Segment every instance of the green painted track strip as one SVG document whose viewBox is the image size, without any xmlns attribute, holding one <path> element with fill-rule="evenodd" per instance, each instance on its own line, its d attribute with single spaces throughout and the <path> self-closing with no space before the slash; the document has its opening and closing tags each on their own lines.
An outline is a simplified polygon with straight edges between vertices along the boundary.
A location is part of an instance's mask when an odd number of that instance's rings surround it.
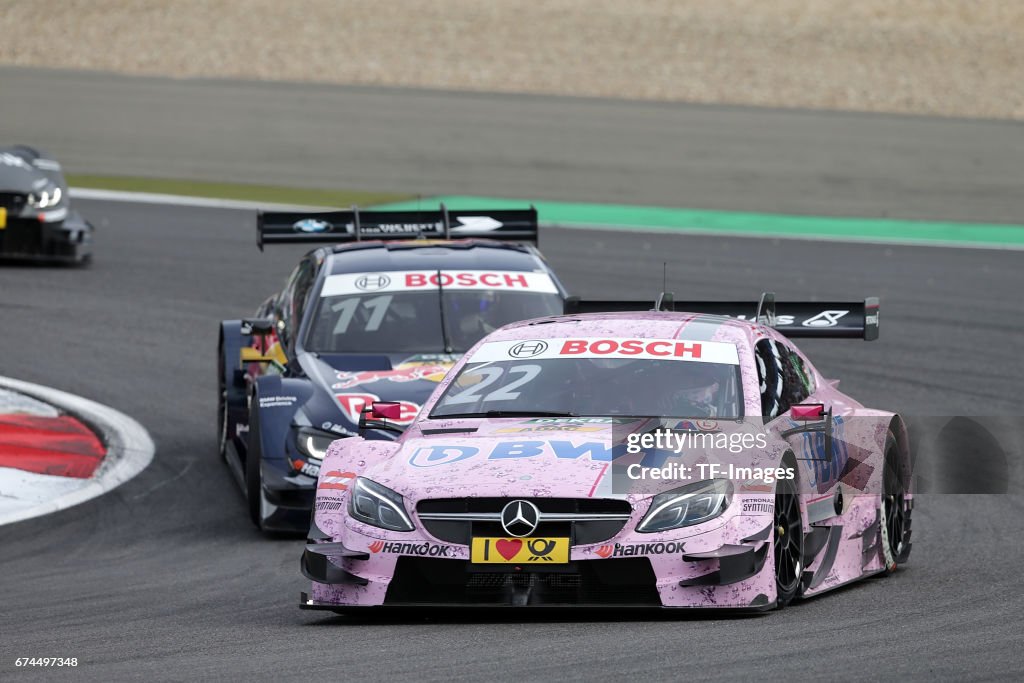
<svg viewBox="0 0 1024 683">
<path fill-rule="evenodd" d="M 532 202 L 537 209 L 542 223 L 567 227 L 668 231 L 730 235 L 828 240 L 905 243 L 924 245 L 1024 249 L 1024 225 L 911 221 L 903 220 L 765 214 L 606 204 L 590 204 L 548 201 Z M 379 205 L 375 209 L 400 209 L 433 208 L 442 201 L 451 209 L 527 208 L 531 202 L 524 200 L 462 196 L 444 196 Z"/>
</svg>

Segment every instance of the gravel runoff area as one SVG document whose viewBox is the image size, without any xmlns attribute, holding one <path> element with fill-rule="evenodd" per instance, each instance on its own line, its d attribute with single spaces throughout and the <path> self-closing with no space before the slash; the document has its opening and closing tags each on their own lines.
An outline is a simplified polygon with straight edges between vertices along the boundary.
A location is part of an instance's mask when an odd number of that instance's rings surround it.
<svg viewBox="0 0 1024 683">
<path fill-rule="evenodd" d="M 0 41 L 0 63 L 186 77 L 226 77 L 554 94 L 770 106 L 880 111 L 968 117 L 1024 118 L 1024 3 L 1019 0 L 437 0 L 237 0 L 0 0 L 0 33 L 20 39 Z"/>
</svg>

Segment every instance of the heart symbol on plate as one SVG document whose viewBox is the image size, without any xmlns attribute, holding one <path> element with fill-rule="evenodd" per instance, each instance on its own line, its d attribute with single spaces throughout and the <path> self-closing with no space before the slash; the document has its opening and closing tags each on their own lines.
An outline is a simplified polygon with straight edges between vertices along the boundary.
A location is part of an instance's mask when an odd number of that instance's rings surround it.
<svg viewBox="0 0 1024 683">
<path fill-rule="evenodd" d="M 513 540 L 500 539 L 496 541 L 496 550 L 507 560 L 511 560 L 520 550 L 522 546 L 522 540 L 517 539 Z"/>
</svg>

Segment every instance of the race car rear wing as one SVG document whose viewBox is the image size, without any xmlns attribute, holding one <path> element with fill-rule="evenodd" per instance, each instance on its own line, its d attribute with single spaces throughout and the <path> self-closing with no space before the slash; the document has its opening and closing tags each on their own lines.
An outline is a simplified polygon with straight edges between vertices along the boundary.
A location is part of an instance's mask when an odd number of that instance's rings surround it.
<svg viewBox="0 0 1024 683">
<path fill-rule="evenodd" d="M 585 301 L 577 297 L 567 297 L 563 311 L 567 314 L 632 311 L 674 311 L 703 314 L 719 315 L 760 322 L 774 328 L 786 336 L 793 338 L 847 338 L 871 341 L 879 337 L 879 300 L 876 296 L 853 302 L 776 302 L 773 293 L 765 292 L 758 302 L 714 301 L 675 301 L 672 293 L 663 293 L 654 301 Z"/>
<path fill-rule="evenodd" d="M 263 244 L 284 243 L 334 243 L 357 242 L 363 239 L 387 240 L 487 238 L 496 240 L 535 243 L 538 236 L 538 222 L 536 209 L 496 210 L 449 210 L 441 203 L 439 210 L 411 211 L 389 211 L 361 210 L 354 205 L 349 211 L 307 212 L 257 212 L 257 244 L 262 252 Z"/>
</svg>

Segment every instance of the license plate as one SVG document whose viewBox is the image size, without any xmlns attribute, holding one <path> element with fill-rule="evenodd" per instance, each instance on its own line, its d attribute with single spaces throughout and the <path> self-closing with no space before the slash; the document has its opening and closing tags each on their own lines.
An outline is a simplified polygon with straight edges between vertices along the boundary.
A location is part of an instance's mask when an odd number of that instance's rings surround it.
<svg viewBox="0 0 1024 683">
<path fill-rule="evenodd" d="M 527 564 L 532 565 L 565 564 L 569 562 L 570 541 L 568 537 L 552 538 L 522 538 L 474 537 L 471 546 L 471 562 L 479 564 Z"/>
<path fill-rule="evenodd" d="M 0 229 L 6 228 L 7 218 L 7 211 L 6 207 L 0 207 Z"/>
</svg>

